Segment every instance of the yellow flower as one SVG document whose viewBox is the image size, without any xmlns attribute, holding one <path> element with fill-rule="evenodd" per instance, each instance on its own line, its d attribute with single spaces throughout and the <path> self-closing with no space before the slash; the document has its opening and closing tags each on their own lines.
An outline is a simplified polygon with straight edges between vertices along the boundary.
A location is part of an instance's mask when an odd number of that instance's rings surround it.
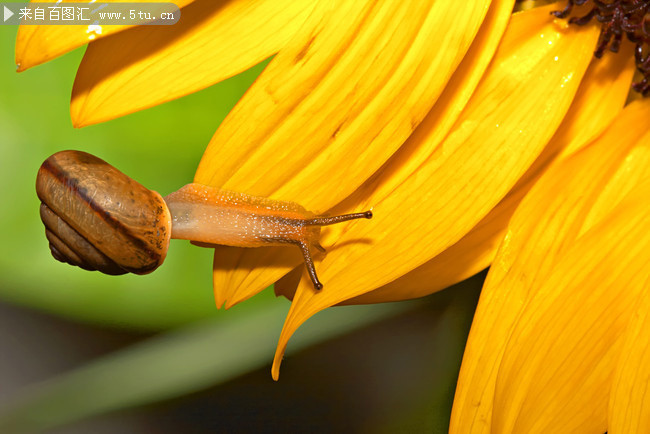
<svg viewBox="0 0 650 434">
<path fill-rule="evenodd" d="M 217 305 L 233 306 L 276 282 L 276 292 L 294 299 L 274 359 L 273 376 L 277 379 L 282 355 L 292 333 L 314 313 L 341 303 L 372 303 L 424 296 L 471 276 L 495 261 L 479 305 L 457 391 L 452 430 L 523 431 L 536 428 L 537 415 L 556 409 L 569 418 L 569 388 L 561 389 L 565 399 L 555 401 L 535 379 L 550 377 L 570 355 L 572 347 L 549 331 L 575 330 L 583 355 L 597 361 L 583 380 L 582 404 L 604 385 L 615 357 L 605 342 L 623 342 L 624 312 L 631 308 L 645 281 L 625 272 L 643 272 L 643 260 L 634 260 L 646 246 L 647 210 L 638 203 L 646 183 L 628 173 L 644 156 L 628 159 L 643 133 L 636 127 L 647 113 L 646 102 L 632 104 L 604 131 L 623 108 L 635 67 L 630 46 L 621 46 L 622 55 L 591 61 L 600 32 L 596 26 L 572 27 L 548 14 L 557 7 L 538 8 L 511 16 L 514 0 L 474 0 L 460 3 L 429 0 L 399 1 L 343 1 L 235 0 L 182 2 L 182 21 L 175 27 L 106 28 L 94 37 L 79 68 L 70 106 L 74 125 L 82 126 L 104 121 L 190 93 L 231 76 L 277 52 L 272 61 L 215 133 L 196 172 L 195 182 L 299 203 L 320 213 L 343 213 L 373 208 L 373 221 L 354 221 L 324 230 L 321 242 L 328 252 L 316 260 L 324 290 L 315 292 L 296 251 L 281 248 L 251 249 L 216 248 L 214 264 L 214 288 Z M 89 40 L 83 28 L 20 28 L 16 56 L 21 69 L 38 64 Z M 592 319 L 604 314 L 605 302 L 619 303 L 601 334 L 588 335 L 595 321 L 580 320 L 584 300 Z M 618 375 L 621 390 L 611 406 L 618 409 L 632 384 L 625 368 Z M 550 322 L 566 303 L 564 329 L 553 329 Z M 606 290 L 622 282 L 630 288 L 623 298 Z M 628 365 L 643 366 L 643 355 L 631 350 Z M 594 412 L 606 413 L 601 407 L 582 408 L 584 421 Z M 642 334 L 645 318 L 642 314 L 630 336 Z M 636 254 L 614 262 L 606 258 L 628 252 Z M 632 337 L 614 349 L 635 347 Z M 557 377 L 569 384 L 579 375 Z M 531 370 L 518 370 L 523 357 Z M 534 352 L 538 335 L 543 353 Z M 580 193 L 589 187 L 589 199 Z"/>
</svg>

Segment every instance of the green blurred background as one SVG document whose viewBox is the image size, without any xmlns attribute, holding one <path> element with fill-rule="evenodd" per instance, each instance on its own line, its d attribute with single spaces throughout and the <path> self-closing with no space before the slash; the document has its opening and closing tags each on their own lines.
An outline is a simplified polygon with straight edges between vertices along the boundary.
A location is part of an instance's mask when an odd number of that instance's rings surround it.
<svg viewBox="0 0 650 434">
<path fill-rule="evenodd" d="M 191 181 L 202 152 L 218 125 L 261 69 L 257 68 L 197 94 L 110 122 L 81 129 L 74 129 L 70 122 L 69 105 L 72 86 L 84 47 L 51 62 L 19 74 L 15 72 L 14 55 L 15 27 L 1 26 L 0 31 L 0 148 L 2 199 L 8 205 L 0 216 L 4 253 L 0 259 L 2 274 L 1 296 L 6 299 L 78 319 L 112 325 L 152 329 L 177 325 L 193 319 L 215 314 L 210 284 L 211 251 L 190 246 L 186 241 L 173 241 L 164 266 L 155 273 L 145 276 L 110 277 L 95 273 L 85 273 L 52 260 L 37 212 L 38 200 L 34 192 L 35 175 L 41 163 L 52 153 L 66 149 L 81 149 L 99 156 L 148 187 L 164 195 Z"/>
<path fill-rule="evenodd" d="M 0 26 L 0 189 L 3 206 L 0 215 L 2 250 L 0 257 L 0 431 L 41 430 L 63 424 L 55 432 L 259 432 L 296 431 L 327 432 L 340 429 L 350 432 L 445 431 L 462 351 L 483 276 L 417 302 L 377 306 L 334 308 L 309 321 L 290 344 L 280 383 L 272 383 L 269 370 L 273 351 L 289 303 L 268 291 L 226 312 L 215 309 L 211 283 L 212 251 L 173 239 L 165 264 L 151 275 L 110 277 L 61 264 L 51 257 L 38 214 L 38 201 L 34 189 L 35 175 L 44 158 L 61 149 L 79 149 L 98 155 L 148 187 L 166 195 L 191 180 L 204 148 L 221 121 L 261 70 L 262 65 L 199 93 L 107 123 L 75 131 L 69 117 L 70 93 L 83 48 L 21 74 L 15 73 L 14 54 L 16 27 Z M 100 417 L 78 424 L 64 425 L 84 418 L 132 407 L 137 409 Z"/>
</svg>

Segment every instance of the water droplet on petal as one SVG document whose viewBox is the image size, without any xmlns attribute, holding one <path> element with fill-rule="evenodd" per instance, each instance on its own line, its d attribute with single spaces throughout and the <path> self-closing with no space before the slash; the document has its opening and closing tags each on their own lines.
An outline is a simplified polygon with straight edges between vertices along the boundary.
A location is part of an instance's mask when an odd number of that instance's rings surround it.
<svg viewBox="0 0 650 434">
<path fill-rule="evenodd" d="M 103 30 L 101 25 L 93 24 L 89 25 L 86 31 L 87 34 L 89 34 L 88 38 L 89 40 L 93 40 L 95 39 L 97 35 L 101 35 Z"/>
<path fill-rule="evenodd" d="M 565 30 L 569 28 L 569 24 L 568 20 L 563 19 L 559 19 L 555 18 L 553 21 L 553 24 L 557 27 L 562 30 Z"/>
</svg>

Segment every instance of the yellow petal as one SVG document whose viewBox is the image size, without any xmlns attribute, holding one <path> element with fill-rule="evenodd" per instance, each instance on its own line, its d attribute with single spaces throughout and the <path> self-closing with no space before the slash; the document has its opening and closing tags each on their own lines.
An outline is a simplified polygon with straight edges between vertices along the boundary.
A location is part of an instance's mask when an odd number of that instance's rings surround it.
<svg viewBox="0 0 650 434">
<path fill-rule="evenodd" d="M 428 114 L 425 122 L 429 123 L 428 128 L 427 140 L 408 140 L 405 144 L 390 161 L 390 165 L 400 165 L 400 173 L 407 173 L 416 169 L 420 162 L 428 156 L 449 131 L 465 106 L 492 58 L 510 17 L 512 6 L 512 0 L 492 1 L 480 30 L 466 55 L 433 108 Z M 276 249 L 273 255 L 247 249 L 241 253 L 240 261 L 247 265 L 244 272 L 237 270 L 229 272 L 223 267 L 215 271 L 215 293 L 217 287 L 228 293 L 221 296 L 228 300 L 227 306 L 243 301 L 274 282 L 293 267 L 297 267 L 302 271 L 302 258 L 294 254 L 294 261 L 288 262 L 291 253 L 283 253 L 283 249 Z M 276 293 L 284 293 L 292 298 L 296 288 L 293 280 L 281 280 L 276 283 Z M 228 260 L 220 255 L 229 253 L 222 251 L 215 254 L 220 256 L 219 262 Z M 283 286 L 288 283 L 292 286 L 289 289 Z M 277 258 L 271 262 L 266 261 L 273 258 Z M 261 266 L 255 267 L 256 262 Z"/>
<path fill-rule="evenodd" d="M 362 131 L 353 131 L 348 134 L 338 134 L 334 142 L 330 144 L 330 135 L 318 136 L 309 131 L 306 133 L 300 129 L 303 121 L 298 117 L 288 125 L 292 128 L 297 128 L 292 137 L 280 142 L 278 138 L 280 133 L 272 129 L 268 132 L 269 136 L 264 143 L 264 147 L 281 146 L 275 152 L 276 156 L 267 158 L 263 164 L 257 167 L 256 171 L 263 175 L 267 169 L 276 172 L 278 176 L 289 177 L 285 179 L 266 177 L 254 188 L 263 188 L 272 187 L 274 181 L 286 192 L 287 188 L 296 190 L 295 200 L 306 206 L 316 210 L 324 210 L 340 199 L 345 192 L 343 187 L 338 183 L 343 180 L 332 180 L 331 173 L 344 174 L 340 169 L 346 163 L 340 163 L 335 169 L 323 169 L 320 173 L 313 175 L 314 181 L 321 184 L 319 188 L 328 190 L 322 194 L 317 194 L 310 183 L 300 183 L 291 178 L 293 172 L 288 165 L 289 161 L 282 161 L 282 170 L 269 162 L 277 162 L 287 151 L 283 149 L 287 143 L 295 143 L 300 148 L 309 146 L 307 140 L 315 141 L 320 140 L 331 148 L 335 146 L 341 150 L 336 157 L 345 160 L 352 157 L 348 154 L 342 153 L 343 147 L 361 150 L 371 146 L 378 152 L 387 153 L 400 143 L 398 138 L 394 143 L 381 142 L 387 137 L 379 135 L 372 138 L 372 143 L 364 145 L 363 139 L 355 139 Z M 294 267 L 301 263 L 300 257 L 284 249 L 273 249 L 272 253 L 248 250 L 220 249 L 215 252 L 215 264 L 228 262 L 233 260 L 231 255 L 237 255 L 236 262 L 241 266 L 231 274 L 226 267 L 214 268 L 214 283 L 218 306 L 227 299 L 226 307 L 251 296 L 268 286 Z M 482 34 L 485 38 L 475 46 L 471 54 L 473 59 L 465 61 L 459 69 L 460 76 L 454 75 L 450 90 L 446 90 L 440 98 L 440 105 L 436 107 L 436 111 L 440 117 L 440 128 L 439 135 L 443 135 L 451 126 L 472 92 L 481 73 L 484 69 L 501 34 L 512 4 L 512 0 L 495 2 L 498 13 L 491 11 L 489 24 Z M 359 123 L 364 122 L 371 116 L 375 116 L 375 122 L 367 126 L 366 136 L 377 128 L 384 126 L 384 133 L 396 127 L 395 122 L 398 118 L 394 117 L 390 120 L 385 116 L 387 112 L 378 110 L 379 104 L 384 108 L 386 104 L 400 106 L 399 109 L 408 111 L 408 106 L 403 105 L 398 99 L 377 101 L 367 105 L 376 105 L 369 114 L 363 110 L 365 103 L 357 102 L 350 108 L 348 102 L 344 98 L 339 101 L 341 105 L 341 116 L 350 115 L 348 121 L 352 123 L 352 113 L 356 116 Z M 206 152 L 204 160 L 216 152 L 226 153 L 225 139 L 216 139 L 222 135 L 229 134 L 236 138 L 242 134 L 246 134 L 241 141 L 232 142 L 233 152 L 239 153 L 243 149 L 248 149 L 248 145 L 254 146 L 261 140 L 250 136 L 255 133 L 251 128 L 259 128 L 259 124 L 250 120 L 250 112 L 247 118 L 252 126 L 230 127 L 235 122 L 242 122 L 241 117 L 245 115 L 242 109 L 242 114 L 238 114 L 227 119 L 217 133 L 211 147 Z M 365 63 L 375 58 L 375 54 L 369 53 L 367 59 L 348 59 L 347 51 L 353 50 L 349 47 L 345 54 L 339 62 L 345 61 L 345 68 L 351 70 L 346 77 L 346 71 L 340 71 L 340 67 L 328 66 L 336 70 L 332 79 L 349 78 L 350 74 L 357 73 L 357 86 L 356 91 L 361 93 L 365 86 L 369 88 L 373 86 L 386 87 L 380 82 L 387 79 L 384 72 L 374 77 L 374 81 L 369 79 L 368 74 L 362 77 L 358 76 L 364 70 L 357 70 L 356 63 L 348 64 L 352 62 L 360 62 Z M 432 61 L 431 55 L 442 57 L 443 55 L 437 47 L 444 43 L 445 38 L 452 37 L 443 33 L 441 28 L 438 28 L 439 33 L 434 36 L 428 37 L 425 47 L 418 47 L 427 53 L 423 62 Z M 203 162 L 196 176 L 197 182 L 212 182 L 210 177 L 212 172 L 218 177 L 225 164 L 215 164 L 211 166 Z M 422 34 L 426 34 L 433 28 L 438 27 L 436 23 L 437 15 L 443 12 L 438 7 L 431 10 L 429 19 L 422 23 L 418 40 Z M 258 99 L 268 97 L 267 88 L 262 82 L 262 78 L 269 74 L 280 74 L 282 70 L 276 72 L 267 70 L 249 92 L 248 97 L 255 90 Z M 314 74 L 311 62 L 294 71 L 298 67 L 291 65 L 287 74 L 294 75 L 300 73 L 304 80 L 314 80 L 306 74 Z M 285 50 L 292 50 L 291 53 L 299 52 L 305 43 L 304 38 L 297 42 L 295 47 L 288 47 L 281 52 L 271 64 L 268 69 L 277 61 L 281 61 L 276 69 L 286 67 L 283 55 Z M 238 181 L 231 179 L 227 181 L 226 187 L 235 190 L 245 190 L 252 187 L 248 180 L 237 176 Z M 263 111 L 259 116 L 267 119 L 259 122 L 282 123 L 272 106 L 270 112 Z M 329 122 L 333 120 L 332 116 L 322 117 L 318 110 L 312 113 L 314 122 Z M 324 58 L 322 62 L 328 62 L 332 54 L 327 51 L 318 51 L 314 48 L 314 55 Z M 308 95 L 302 103 L 308 109 L 318 102 Z M 403 123 L 402 127 L 413 128 L 408 116 L 405 112 L 401 114 Z M 363 164 L 376 166 L 380 165 L 381 161 L 370 161 L 370 152 L 364 159 Z M 307 153 L 307 149 L 294 152 L 293 158 L 303 158 Z M 291 199 L 295 194 L 277 192 L 273 196 L 280 196 L 285 199 Z M 381 34 L 388 31 L 373 27 L 365 30 Z M 423 107 L 411 108 L 414 117 L 420 116 L 419 112 Z M 405 61 L 398 57 L 392 61 L 398 63 L 400 70 Z M 283 93 L 295 97 L 293 90 L 280 89 Z M 344 94 L 350 90 L 347 86 L 340 89 L 332 89 Z M 365 97 L 370 99 L 373 95 L 373 91 L 364 90 Z M 229 155 L 218 156 L 218 161 L 228 161 Z M 395 18 L 393 14 L 393 19 L 388 20 L 391 26 L 399 26 L 399 20 L 392 24 Z M 415 91 L 403 82 L 407 89 L 402 89 L 402 93 Z M 315 149 L 309 152 L 315 152 L 314 157 L 318 156 L 318 149 L 323 145 L 317 145 Z M 474 24 L 470 19 L 468 32 L 472 33 Z M 332 97 L 327 97 L 319 104 L 327 104 Z M 389 85 L 395 87 L 399 83 L 393 83 L 395 71 Z M 244 103 L 250 111 L 250 104 L 258 104 L 254 101 Z M 387 66 L 383 63 L 374 67 L 379 70 Z M 429 80 L 435 80 L 433 76 L 427 76 L 424 84 Z M 301 88 L 305 83 L 298 82 L 295 86 Z M 415 99 L 426 98 L 426 94 L 421 94 Z M 368 176 L 372 168 L 367 166 L 367 174 L 362 176 Z M 349 19 L 351 13 L 344 13 L 344 18 Z M 340 29 L 336 28 L 335 36 L 339 37 Z M 443 82 L 436 82 L 434 87 L 443 85 Z M 442 59 L 434 60 L 439 64 L 444 63 Z M 249 149 L 249 153 L 256 153 L 256 149 Z M 474 14 L 478 13 L 480 8 L 475 7 Z M 293 59 L 295 54 L 290 54 L 288 59 Z M 255 190 L 266 195 L 267 191 Z M 355 54 L 359 48 L 353 45 Z M 478 48 L 485 48 L 485 53 L 481 52 Z M 456 26 L 463 22 L 455 20 Z M 272 76 L 269 80 L 280 80 Z M 318 21 L 311 25 L 321 25 Z M 463 33 L 458 28 L 453 31 Z M 357 3 L 355 7 L 359 7 L 362 3 Z M 405 7 L 399 3 L 399 9 Z M 299 116 L 292 112 L 290 116 Z M 436 98 L 431 98 L 431 105 Z M 319 161 L 323 162 L 323 158 L 319 157 Z M 319 43 L 324 45 L 327 40 Z M 321 32 L 319 36 L 326 37 Z M 452 60 L 446 59 L 447 64 Z M 407 77 L 407 81 L 414 80 Z M 289 100 L 283 97 L 282 101 Z M 448 3 L 445 8 L 452 5 Z M 312 33 L 307 32 L 307 37 Z M 411 29 L 412 33 L 417 29 Z M 357 33 L 357 39 L 361 36 Z M 226 133 L 220 133 L 225 129 Z M 351 182 L 357 182 L 354 178 Z M 224 145 L 222 149 L 218 147 Z M 330 154 L 330 158 L 335 158 Z M 427 86 L 431 87 L 430 82 Z M 383 156 L 378 159 L 386 158 Z M 411 54 L 406 57 L 410 58 Z"/>
<path fill-rule="evenodd" d="M 556 260 L 552 271 L 543 279 L 533 282 L 534 294 L 525 307 L 509 339 L 498 373 L 492 421 L 492 433 L 603 432 L 607 431 L 607 407 L 609 399 L 609 389 L 620 348 L 620 342 L 640 294 L 647 284 L 650 261 L 650 209 L 647 205 L 647 198 L 650 193 L 650 178 L 646 177 L 644 183 L 636 187 L 620 205 L 610 210 L 610 214 L 576 240 L 563 254 L 552 255 Z M 650 136 L 645 136 L 645 145 L 650 146 Z M 508 287 L 501 287 L 507 293 Z"/>
<path fill-rule="evenodd" d="M 290 300 L 293 300 L 297 288 L 301 279 L 302 275 L 302 268 L 298 267 L 286 274 L 281 278 L 274 284 L 274 290 L 276 297 L 283 296 Z"/>
<path fill-rule="evenodd" d="M 287 247 L 269 247 L 255 249 L 245 248 L 219 247 L 215 249 L 213 272 L 213 287 L 217 308 L 224 305 L 227 309 L 255 295 L 272 284 L 278 279 L 299 264 L 303 266 L 303 256 L 297 248 Z"/>
<path fill-rule="evenodd" d="M 376 218 L 364 227 L 356 222 L 331 228 L 337 242 L 324 237 L 324 247 L 340 244 L 317 267 L 326 289 L 316 294 L 304 278 L 299 287 L 282 334 L 274 362 L 273 376 L 277 377 L 281 358 L 288 338 L 302 322 L 320 310 L 388 283 L 425 262 L 456 242 L 483 218 L 507 193 L 540 153 L 561 121 L 571 102 L 591 57 L 583 48 L 595 43 L 598 31 L 592 27 L 569 31 L 548 20 L 548 9 L 540 8 L 513 16 L 495 57 L 475 93 L 448 136 L 427 161 L 400 183 L 384 198 L 372 193 L 383 189 L 366 184 L 344 206 L 356 208 L 372 207 Z"/>
<path fill-rule="evenodd" d="M 588 144 L 606 128 L 620 111 L 625 103 L 635 69 L 631 45 L 626 45 L 619 56 L 607 56 L 602 59 L 593 59 L 581 83 L 575 98 L 561 125 L 540 156 L 504 199 L 465 236 L 455 244 L 428 262 L 387 285 L 343 303 L 348 304 L 358 304 L 394 301 L 420 297 L 445 288 L 470 277 L 489 266 L 505 233 L 508 222 L 521 200 L 551 163 L 558 157 L 564 158 Z"/>
<path fill-rule="evenodd" d="M 496 376 L 506 343 L 521 309 L 530 295 L 530 289 L 534 282 L 549 273 L 555 263 L 553 258 L 573 243 L 582 230 L 588 213 L 607 184 L 617 172 L 626 172 L 625 159 L 645 132 L 638 128 L 650 114 L 650 104 L 635 103 L 627 107 L 600 138 L 587 148 L 548 170 L 523 201 L 510 221 L 507 234 L 493 263 L 481 295 L 466 348 L 457 388 L 451 423 L 451 432 L 489 432 Z M 621 182 L 619 191 L 622 195 L 626 189 L 625 184 Z"/>
<path fill-rule="evenodd" d="M 501 0 L 492 2 L 482 25 L 465 57 L 446 86 L 444 91 L 432 109 L 427 115 L 424 126 L 428 129 L 427 140 L 419 140 L 409 139 L 401 149 L 389 160 L 390 167 L 400 166 L 400 173 L 408 173 L 417 169 L 421 161 L 428 157 L 435 148 L 449 131 L 466 105 L 492 58 L 509 20 L 513 1 Z M 296 288 L 291 279 L 276 282 L 276 293 L 282 293 L 292 298 Z M 396 186 L 385 184 L 383 189 L 391 189 Z M 282 286 L 288 283 L 294 287 L 288 288 Z M 397 182 L 400 177 L 394 177 Z"/>
<path fill-rule="evenodd" d="M 313 211 L 322 212 L 339 202 L 375 172 L 404 142 L 430 109 L 466 52 L 484 17 L 489 0 L 467 1 L 461 9 L 454 2 L 424 1 L 367 1 L 319 2 L 306 24 L 285 48 L 281 50 L 218 129 L 203 157 L 195 177 L 195 182 L 298 202 Z"/>
<path fill-rule="evenodd" d="M 202 89 L 236 74 L 256 64 L 275 53 L 284 46 L 300 27 L 313 7 L 315 0 L 292 1 L 288 0 L 233 0 L 228 2 L 199 1 L 183 10 L 180 22 L 173 26 L 142 26 L 96 42 L 89 46 L 79 68 L 73 91 L 71 113 L 74 125 L 80 127 L 108 120 L 171 100 Z"/>
<path fill-rule="evenodd" d="M 608 434 L 644 433 L 650 432 L 650 394 L 648 388 L 650 381 L 650 294 L 647 283 L 635 314 L 631 318 L 623 345 L 620 349 L 620 356 L 614 376 L 609 405 Z"/>
<path fill-rule="evenodd" d="M 32 26 L 20 26 L 17 34 L 15 61 L 19 72 L 48 61 L 78 47 L 135 26 L 117 25 L 103 25 L 98 30 L 97 26 L 68 25 L 34 25 Z M 181 8 L 193 2 L 195 0 L 170 0 Z M 49 2 L 55 3 L 55 0 L 30 0 L 34 2 L 44 3 Z M 79 3 L 75 0 L 63 0 L 63 3 Z M 159 0 L 142 0 L 143 3 L 159 2 Z M 104 0 L 104 2 L 113 2 L 110 0 Z"/>
</svg>

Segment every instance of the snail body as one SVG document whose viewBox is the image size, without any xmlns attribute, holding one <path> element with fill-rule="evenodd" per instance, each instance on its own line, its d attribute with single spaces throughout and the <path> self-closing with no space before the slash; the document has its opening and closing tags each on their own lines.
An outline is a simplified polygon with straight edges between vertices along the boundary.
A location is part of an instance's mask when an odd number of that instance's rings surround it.
<svg viewBox="0 0 650 434">
<path fill-rule="evenodd" d="M 310 251 L 311 245 L 321 249 L 318 243 L 321 226 L 359 218 L 372 218 L 371 211 L 331 217 L 317 217 L 298 204 L 221 190 L 214 187 L 191 183 L 165 197 L 146 188 L 101 159 L 81 151 L 61 151 L 49 157 L 42 165 L 37 175 L 36 190 L 41 203 L 40 211 L 52 254 L 57 260 L 84 268 L 114 275 L 129 272 L 143 275 L 152 272 L 164 261 L 171 238 L 186 239 L 200 246 L 224 245 L 242 247 L 275 246 L 293 244 L 300 248 L 311 279 L 316 289 L 321 289 L 322 285 L 318 280 Z"/>
<path fill-rule="evenodd" d="M 308 226 L 304 223 L 314 216 L 301 206 L 293 202 L 273 200 L 220 189 L 213 187 L 193 183 L 186 185 L 164 198 L 172 214 L 173 237 L 190 240 L 196 243 L 246 247 L 279 246 L 304 240 L 310 243 L 315 243 L 320 235 L 320 228 L 316 226 Z"/>
</svg>

